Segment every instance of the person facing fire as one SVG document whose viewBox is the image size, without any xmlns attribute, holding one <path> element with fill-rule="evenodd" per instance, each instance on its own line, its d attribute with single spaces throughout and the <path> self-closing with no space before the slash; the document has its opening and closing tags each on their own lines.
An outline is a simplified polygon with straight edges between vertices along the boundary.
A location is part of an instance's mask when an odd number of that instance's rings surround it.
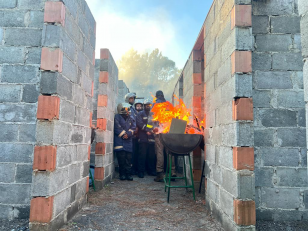
<svg viewBox="0 0 308 231">
<path fill-rule="evenodd" d="M 137 123 L 139 139 L 138 138 L 139 143 L 138 164 L 138 177 L 143 179 L 145 170 L 147 170 L 148 175 L 155 176 L 156 176 L 155 166 L 156 166 L 155 143 L 153 128 L 153 124 L 152 126 L 150 122 L 151 113 L 152 101 L 148 99 L 147 98 L 144 102 L 144 110 L 138 113 L 137 118 Z"/>
<path fill-rule="evenodd" d="M 115 115 L 114 124 L 114 150 L 117 156 L 119 166 L 119 170 L 120 180 L 127 180 L 132 181 L 133 179 L 131 172 L 132 153 L 133 149 L 132 138 L 135 132 L 136 128 L 136 122 L 134 118 L 130 114 L 130 105 L 126 103 L 120 103 L 117 107 L 118 114 Z"/>
<path fill-rule="evenodd" d="M 125 103 L 129 103 L 131 106 L 130 105 L 131 117 L 132 115 L 135 120 L 136 120 L 137 115 L 138 113 L 135 108 L 134 106 L 136 98 L 136 93 L 127 93 L 125 96 Z"/>
<path fill-rule="evenodd" d="M 155 148 L 157 161 L 156 164 L 156 169 L 157 175 L 155 179 L 154 177 L 154 181 L 158 182 L 162 182 L 164 178 L 164 146 L 161 141 L 158 134 L 155 134 Z M 156 93 L 156 100 L 155 104 L 163 103 L 167 101 L 166 100 L 162 91 L 160 90 L 159 89 Z M 175 165 L 174 157 L 172 157 L 172 176 L 174 177 L 176 176 Z M 158 129 L 156 128 L 154 128 L 154 132 L 157 133 Z M 157 126 L 159 125 L 157 124 L 156 124 Z"/>
</svg>

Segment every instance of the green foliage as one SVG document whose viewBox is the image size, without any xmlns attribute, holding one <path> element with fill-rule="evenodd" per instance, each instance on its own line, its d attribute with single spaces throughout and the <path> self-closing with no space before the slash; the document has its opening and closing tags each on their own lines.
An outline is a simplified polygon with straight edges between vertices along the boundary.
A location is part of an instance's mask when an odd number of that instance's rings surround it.
<svg viewBox="0 0 308 231">
<path fill-rule="evenodd" d="M 176 67 L 175 62 L 162 55 L 158 48 L 149 53 L 140 54 L 135 49 L 131 49 L 126 52 L 118 62 L 117 64 L 119 69 L 119 79 L 122 79 L 130 89 L 130 92 L 136 92 L 137 97 L 151 98 L 151 92 L 154 96 L 157 90 L 162 90 L 164 93 L 167 100 L 170 100 L 177 80 L 182 70 L 180 70 Z"/>
</svg>

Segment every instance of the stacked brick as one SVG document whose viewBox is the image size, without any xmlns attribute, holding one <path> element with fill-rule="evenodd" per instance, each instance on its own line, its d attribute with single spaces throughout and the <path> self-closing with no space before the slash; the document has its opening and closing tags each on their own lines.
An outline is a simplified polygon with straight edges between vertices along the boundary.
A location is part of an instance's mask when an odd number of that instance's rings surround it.
<svg viewBox="0 0 308 231">
<path fill-rule="evenodd" d="M 32 164 L 34 148 L 36 141 L 35 135 L 36 127 L 36 111 L 39 92 L 40 70 L 41 38 L 44 16 L 44 1 L 34 1 L 27 3 L 24 1 L 11 0 L 9 1 L 0 1 L 0 132 L 0 218 L 7 218 L 12 219 L 16 218 L 25 219 L 29 217 L 30 208 L 32 173 Z"/>
<path fill-rule="evenodd" d="M 32 199 L 30 205 L 30 230 L 56 230 L 74 215 L 86 202 L 86 193 L 88 192 L 90 147 L 92 115 L 92 104 L 94 69 L 95 31 L 95 21 L 85 1 L 46 1 L 44 11 L 44 22 L 42 36 L 41 60 L 40 67 L 40 94 L 38 98 L 37 113 L 36 145 L 34 149 L 33 168 Z"/>
<path fill-rule="evenodd" d="M 253 1 L 252 9 L 253 13 L 252 30 L 254 38 L 254 50 L 252 55 L 253 71 L 254 129 L 255 165 L 256 204 L 257 219 L 281 221 L 290 220 L 308 220 L 308 190 L 305 109 L 303 75 L 303 58 L 307 57 L 307 18 L 307 5 L 306 1 L 299 1 L 302 5 L 298 6 L 297 1 L 289 0 L 279 1 Z M 302 28 L 300 21 L 298 10 L 301 10 L 302 20 Z M 301 31 L 303 42 L 301 46 Z"/>
<path fill-rule="evenodd" d="M 129 88 L 128 88 L 123 80 L 119 80 L 118 83 L 118 89 L 117 104 L 120 103 L 122 103 L 124 100 L 125 95 L 128 93 L 129 93 Z"/>
<path fill-rule="evenodd" d="M 92 145 L 95 153 L 94 160 L 95 166 L 94 179 L 96 188 L 100 189 L 111 180 L 114 174 L 114 162 L 113 147 L 114 125 L 114 118 L 116 107 L 118 88 L 118 69 L 109 50 L 107 49 L 100 49 L 100 60 L 96 60 L 95 73 L 95 84 L 99 84 L 95 88 L 97 92 L 97 96 L 93 101 L 94 105 L 97 106 L 96 136 L 95 143 Z"/>
</svg>

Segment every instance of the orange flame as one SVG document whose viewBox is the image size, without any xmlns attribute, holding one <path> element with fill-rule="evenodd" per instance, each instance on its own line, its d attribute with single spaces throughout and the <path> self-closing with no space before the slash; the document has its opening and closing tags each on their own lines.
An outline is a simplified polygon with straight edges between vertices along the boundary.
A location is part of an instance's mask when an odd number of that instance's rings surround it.
<svg viewBox="0 0 308 231">
<path fill-rule="evenodd" d="M 199 125 L 198 127 L 189 124 L 190 117 L 192 116 L 191 111 L 191 109 L 187 108 L 182 99 L 180 99 L 174 95 L 175 100 L 179 102 L 178 103 L 175 107 L 169 102 L 167 100 L 167 102 L 155 104 L 151 111 L 152 111 L 153 115 L 153 121 L 158 121 L 159 123 L 159 128 L 158 132 L 161 133 L 168 133 L 170 129 L 171 123 L 173 118 L 180 119 L 188 122 L 187 128 L 186 129 L 186 133 L 191 134 L 203 134 L 204 125 L 204 121 L 199 121 L 197 117 L 195 117 L 195 119 Z M 156 103 L 156 99 L 155 97 L 155 101 Z"/>
</svg>

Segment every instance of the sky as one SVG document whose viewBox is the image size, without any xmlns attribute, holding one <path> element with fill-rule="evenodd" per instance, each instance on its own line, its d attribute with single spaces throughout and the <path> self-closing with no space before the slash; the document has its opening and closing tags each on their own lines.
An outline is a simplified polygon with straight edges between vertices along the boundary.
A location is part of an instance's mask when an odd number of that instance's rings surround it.
<svg viewBox="0 0 308 231">
<path fill-rule="evenodd" d="M 196 40 L 213 0 L 86 0 L 96 20 L 96 58 L 99 58 L 99 52 L 100 48 L 108 48 L 116 61 L 120 59 L 125 52 L 132 48 L 141 53 L 146 52 L 150 52 L 156 48 L 162 51 L 162 54 L 175 62 L 178 68 L 183 68 Z"/>
</svg>

